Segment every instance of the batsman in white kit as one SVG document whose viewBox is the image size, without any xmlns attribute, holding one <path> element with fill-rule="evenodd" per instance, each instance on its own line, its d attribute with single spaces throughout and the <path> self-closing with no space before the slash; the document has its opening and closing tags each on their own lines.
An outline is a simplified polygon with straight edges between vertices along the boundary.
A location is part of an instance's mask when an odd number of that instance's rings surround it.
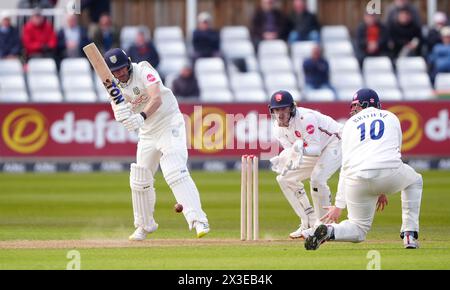
<svg viewBox="0 0 450 290">
<path fill-rule="evenodd" d="M 333 223 L 320 225 L 315 229 L 314 234 L 306 239 L 304 247 L 308 250 L 315 250 L 324 242 L 328 240 L 356 242 L 364 241 L 373 221 L 377 200 L 380 195 L 395 193 L 401 191 L 402 213 L 402 223 L 400 234 L 405 248 L 418 249 L 419 216 L 423 184 L 422 176 L 409 166 L 403 163 L 401 159 L 402 132 L 399 119 L 392 113 L 382 109 L 377 93 L 370 89 L 361 89 L 356 94 L 351 105 L 351 118 L 345 123 L 342 139 L 342 149 L 343 159 L 335 205 L 329 211 L 323 218 L 324 223 L 337 222 L 343 208 L 347 205 L 348 219 L 338 224 Z"/>
<path fill-rule="evenodd" d="M 202 209 L 199 193 L 196 186 L 191 177 L 186 164 L 188 156 L 186 141 L 185 123 L 176 99 L 171 90 L 164 86 L 157 71 L 147 62 L 133 63 L 123 50 L 115 47 L 104 54 L 105 61 L 115 78 L 119 80 L 119 85 L 126 101 L 119 105 L 113 107 L 115 119 L 123 124 L 130 132 L 138 131 L 139 139 L 137 146 L 136 163 L 131 164 L 130 179 L 134 217 L 135 232 L 128 239 L 136 241 L 144 240 L 151 233 L 157 230 L 158 226 L 153 215 L 155 207 L 156 198 L 154 186 L 154 177 L 159 164 L 166 181 L 173 193 L 178 203 L 183 206 L 183 213 L 191 231 L 194 227 L 199 239 L 210 231 L 206 214 Z"/>
<path fill-rule="evenodd" d="M 313 110 L 301 107 L 297 107 L 291 94 L 286 91 L 278 91 L 272 95 L 269 107 L 270 112 L 274 120 L 273 129 L 273 135 L 280 143 L 284 150 L 277 156 L 271 159 L 272 170 L 278 173 L 277 180 L 283 193 L 300 220 L 300 227 L 289 235 L 291 239 L 306 238 L 311 233 L 311 229 L 316 223 L 327 211 L 326 207 L 331 206 L 331 191 L 326 181 L 338 170 L 341 164 L 341 135 L 342 125 L 330 117 Z M 311 195 L 314 208 L 311 205 L 302 182 L 310 178 Z"/>
</svg>

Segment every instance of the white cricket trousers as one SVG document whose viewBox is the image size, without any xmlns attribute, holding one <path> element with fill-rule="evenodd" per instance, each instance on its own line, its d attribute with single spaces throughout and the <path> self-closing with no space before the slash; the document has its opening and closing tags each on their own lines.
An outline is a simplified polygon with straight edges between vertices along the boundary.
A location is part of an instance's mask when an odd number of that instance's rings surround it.
<svg viewBox="0 0 450 290">
<path fill-rule="evenodd" d="M 419 220 L 420 208 L 423 185 L 422 176 L 409 166 L 403 163 L 399 168 L 395 169 L 369 170 L 360 172 L 357 177 L 346 177 L 344 181 L 344 189 L 348 213 L 348 219 L 338 224 L 333 224 L 335 240 L 340 241 L 361 242 L 365 240 L 367 232 L 370 230 L 376 209 L 377 201 L 380 193 L 389 194 L 401 191 L 402 211 L 402 221 L 401 232 L 408 231 L 419 231 Z"/>
<path fill-rule="evenodd" d="M 278 175 L 277 180 L 281 189 L 289 203 L 301 220 L 302 222 L 312 218 L 314 222 L 327 213 L 328 211 L 322 207 L 331 205 L 331 192 L 327 183 L 329 179 L 341 166 L 341 142 L 337 139 L 328 144 L 319 157 L 304 156 L 302 164 L 298 170 L 288 171 L 284 176 Z M 305 191 L 303 181 L 310 178 L 310 187 L 314 210 L 311 207 Z M 311 215 L 315 217 L 308 217 Z"/>
<path fill-rule="evenodd" d="M 183 204 L 183 213 L 190 228 L 192 228 L 194 221 L 207 222 L 207 218 L 202 208 L 198 190 L 190 175 L 187 165 L 188 154 L 186 140 L 186 128 L 182 113 L 174 114 L 167 125 L 154 131 L 150 136 L 140 136 L 137 148 L 137 165 L 147 168 L 154 176 L 160 164 L 162 172 L 167 183 L 171 189 L 178 203 Z"/>
</svg>

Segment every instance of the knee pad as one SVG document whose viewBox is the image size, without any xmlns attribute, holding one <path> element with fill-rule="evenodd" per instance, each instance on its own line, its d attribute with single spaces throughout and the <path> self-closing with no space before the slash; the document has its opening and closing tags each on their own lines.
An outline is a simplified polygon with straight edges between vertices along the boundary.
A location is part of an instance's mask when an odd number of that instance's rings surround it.
<svg viewBox="0 0 450 290">
<path fill-rule="evenodd" d="M 132 163 L 130 169 L 130 186 L 132 190 L 137 191 L 144 191 L 153 189 L 153 183 L 154 181 L 152 173 L 149 169 L 145 168 L 146 167 L 139 166 L 135 163 Z"/>
<path fill-rule="evenodd" d="M 190 176 L 189 170 L 186 165 L 186 159 L 180 154 L 174 153 L 170 153 L 162 156 L 160 162 L 161 169 L 163 173 L 165 179 L 169 186 L 173 186 L 182 181 Z"/>
</svg>

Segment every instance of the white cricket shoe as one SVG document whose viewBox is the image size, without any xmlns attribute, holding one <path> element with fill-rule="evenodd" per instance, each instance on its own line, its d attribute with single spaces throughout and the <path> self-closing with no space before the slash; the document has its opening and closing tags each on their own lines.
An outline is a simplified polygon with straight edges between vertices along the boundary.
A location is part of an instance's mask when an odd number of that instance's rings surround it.
<svg viewBox="0 0 450 290">
<path fill-rule="evenodd" d="M 312 228 L 308 228 L 302 224 L 299 227 L 297 230 L 289 234 L 289 237 L 292 239 L 305 239 L 309 236 L 313 234 L 313 232 Z"/>
<path fill-rule="evenodd" d="M 407 231 L 407 232 L 402 233 L 403 239 L 404 248 L 407 249 L 415 249 L 419 248 L 419 244 L 418 242 L 417 235 L 415 232 L 411 232 Z"/>
<path fill-rule="evenodd" d="M 207 234 L 209 233 L 210 229 L 209 224 L 206 222 L 200 222 L 196 221 L 195 223 L 194 221 L 194 226 L 196 230 L 197 236 L 197 238 L 201 238 Z"/>
<path fill-rule="evenodd" d="M 151 233 L 156 231 L 158 228 L 158 224 L 154 223 L 152 226 L 150 231 L 143 230 L 145 229 L 141 227 L 138 227 L 133 234 L 129 236 L 129 240 L 132 241 L 142 241 L 146 239 L 147 235 Z"/>
</svg>

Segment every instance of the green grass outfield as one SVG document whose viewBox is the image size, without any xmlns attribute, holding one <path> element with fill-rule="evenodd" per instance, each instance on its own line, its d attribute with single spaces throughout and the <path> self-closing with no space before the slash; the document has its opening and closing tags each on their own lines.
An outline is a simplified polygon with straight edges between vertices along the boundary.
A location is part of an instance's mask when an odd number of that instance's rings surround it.
<svg viewBox="0 0 450 290">
<path fill-rule="evenodd" d="M 194 232 L 189 232 L 183 216 L 174 212 L 175 199 L 159 173 L 156 178 L 157 200 L 155 218 L 161 227 L 143 243 L 128 242 L 127 237 L 133 231 L 131 201 L 127 173 L 53 174 L 0 174 L 0 269 L 66 269 L 69 251 L 76 248 L 80 253 L 82 269 L 366 269 L 369 260 L 367 256 L 370 250 L 377 250 L 381 254 L 381 269 L 450 269 L 450 172 L 424 172 L 424 190 L 421 213 L 421 248 L 417 250 L 404 250 L 399 235 L 399 230 L 401 223 L 400 194 L 389 196 L 389 204 L 383 213 L 377 213 L 373 227 L 365 242 L 359 244 L 345 243 L 327 243 L 317 251 L 305 251 L 301 241 L 290 241 L 286 236 L 298 226 L 298 220 L 277 186 L 274 173 L 260 172 L 260 242 L 240 242 L 240 172 L 208 173 L 198 171 L 191 173 L 200 190 L 203 206 L 208 215 L 212 232 L 202 239 L 196 240 Z M 336 188 L 337 180 L 336 176 L 329 182 L 333 192 Z"/>
</svg>

